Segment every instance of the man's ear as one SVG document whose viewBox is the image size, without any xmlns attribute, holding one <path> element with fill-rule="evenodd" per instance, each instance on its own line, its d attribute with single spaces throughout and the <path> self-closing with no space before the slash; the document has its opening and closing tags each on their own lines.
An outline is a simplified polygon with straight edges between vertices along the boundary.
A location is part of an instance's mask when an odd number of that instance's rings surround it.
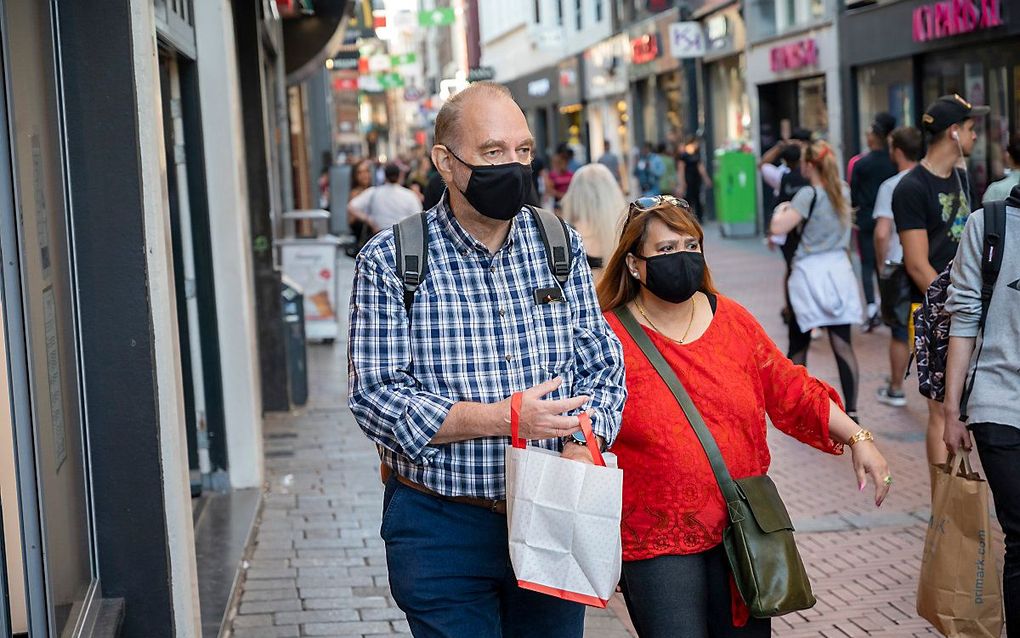
<svg viewBox="0 0 1020 638">
<path fill-rule="evenodd" d="M 446 146 L 437 144 L 432 147 L 431 155 L 433 164 L 444 180 L 448 180 L 452 173 L 452 164 L 453 158 Z"/>
</svg>

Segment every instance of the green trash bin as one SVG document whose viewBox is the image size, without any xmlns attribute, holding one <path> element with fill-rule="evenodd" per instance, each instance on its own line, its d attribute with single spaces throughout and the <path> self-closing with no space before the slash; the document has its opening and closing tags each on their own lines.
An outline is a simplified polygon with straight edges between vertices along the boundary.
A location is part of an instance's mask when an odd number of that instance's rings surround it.
<svg viewBox="0 0 1020 638">
<path fill-rule="evenodd" d="M 757 205 L 756 201 L 757 181 L 757 162 L 753 154 L 737 150 L 721 150 L 716 152 L 714 188 L 716 213 L 723 237 L 750 237 L 757 235 Z"/>
</svg>

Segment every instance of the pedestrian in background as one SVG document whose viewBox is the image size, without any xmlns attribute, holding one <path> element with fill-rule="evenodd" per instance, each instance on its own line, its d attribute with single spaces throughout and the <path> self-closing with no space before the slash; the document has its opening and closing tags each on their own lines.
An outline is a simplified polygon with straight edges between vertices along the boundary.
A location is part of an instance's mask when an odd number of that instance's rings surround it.
<svg viewBox="0 0 1020 638">
<path fill-rule="evenodd" d="M 385 184 L 379 186 L 368 188 L 350 201 L 348 212 L 364 224 L 372 235 L 390 227 L 401 220 L 422 210 L 422 199 L 413 191 L 401 185 L 400 181 L 402 172 L 400 167 L 393 162 L 384 167 Z"/>
<path fill-rule="evenodd" d="M 709 177 L 700 147 L 700 140 L 693 135 L 688 140 L 679 157 L 679 194 L 691 204 L 699 222 L 704 224 L 704 206 L 702 198 L 704 189 L 712 188 L 712 181 Z"/>
<path fill-rule="evenodd" d="M 659 193 L 666 194 L 677 196 L 678 192 L 679 181 L 677 167 L 677 162 L 671 147 L 664 143 L 659 143 L 656 149 L 656 154 L 662 164 L 663 172 L 659 181 Z"/>
<path fill-rule="evenodd" d="M 789 298 L 792 319 L 789 323 L 789 357 L 795 364 L 806 365 L 812 330 L 820 327 L 826 329 L 837 365 L 847 413 L 857 421 L 858 365 L 851 341 L 852 325 L 860 322 L 862 313 L 856 277 L 848 254 L 852 230 L 849 188 L 839 177 L 839 170 L 833 149 L 824 141 L 817 141 L 807 147 L 801 169 L 810 186 L 802 188 L 788 205 L 781 206 L 771 220 L 771 233 L 785 234 L 802 224 L 801 239 L 796 250 L 788 283 Z"/>
<path fill-rule="evenodd" d="M 922 133 L 914 127 L 901 127 L 894 130 L 889 138 L 890 156 L 899 173 L 880 184 L 873 212 L 875 223 L 874 235 L 876 260 L 879 268 L 879 284 L 881 299 L 882 320 L 892 329 L 889 349 L 890 373 L 888 382 L 876 390 L 876 397 L 879 402 L 895 407 L 904 407 L 907 403 L 903 387 L 910 353 L 909 326 L 911 321 L 910 302 L 912 285 L 903 265 L 903 250 L 898 238 L 892 205 L 893 193 L 900 180 L 916 166 L 922 154 Z"/>
<path fill-rule="evenodd" d="M 1006 175 L 1001 179 L 989 185 L 982 199 L 983 203 L 1006 199 L 1009 195 L 1012 188 L 1020 183 L 1020 133 L 1013 133 L 1010 138 L 1004 153 L 1004 159 L 1006 167 Z"/>
<path fill-rule="evenodd" d="M 881 324 L 875 294 L 876 260 L 874 238 L 874 220 L 873 213 L 878 190 L 882 183 L 896 174 L 896 169 L 890 157 L 887 138 L 896 126 L 896 119 L 888 113 L 883 112 L 877 114 L 870 126 L 867 135 L 868 152 L 856 162 L 850 183 L 851 204 L 856 211 L 857 238 L 861 267 L 861 280 L 867 308 L 864 330 L 869 333 Z"/>
<path fill-rule="evenodd" d="M 956 453 L 962 448 L 969 451 L 976 444 L 994 502 L 996 514 L 1004 533 L 1006 547 L 1003 580 L 1003 592 L 1007 637 L 1020 637 L 1020 471 L 1020 402 L 1020 371 L 1016 368 L 1020 357 L 1020 247 L 1020 186 L 1015 186 L 1006 201 L 1005 235 L 997 245 L 1006 247 L 1001 254 L 1000 276 L 996 280 L 983 324 L 982 309 L 984 214 L 980 210 L 969 216 L 952 268 L 946 310 L 952 316 L 946 369 L 944 413 L 946 426 L 944 440 L 949 451 Z M 962 402 L 968 383 L 972 388 L 967 398 L 965 416 L 961 417 Z M 996 569 L 988 569 L 985 573 L 997 575 Z"/>
<path fill-rule="evenodd" d="M 628 217 L 599 287 L 599 300 L 609 322 L 623 343 L 628 394 L 620 435 L 613 449 L 624 472 L 622 539 L 624 559 L 622 585 L 628 610 L 640 638 L 765 638 L 771 635 L 770 620 L 751 618 L 742 600 L 733 593 L 731 572 L 721 540 L 728 521 L 727 508 L 702 445 L 676 399 L 613 311 L 624 308 L 633 316 L 683 384 L 718 443 L 733 479 L 765 474 L 769 468 L 766 414 L 779 430 L 826 453 L 840 454 L 849 442 L 856 485 L 862 489 L 869 473 L 875 484 L 875 503 L 880 506 L 892 483 L 888 466 L 869 435 L 840 409 L 837 392 L 785 358 L 753 316 L 740 305 L 717 292 L 704 258 L 704 233 L 688 205 L 672 196 L 642 197 L 630 206 Z"/>
<path fill-rule="evenodd" d="M 428 263 L 416 294 L 405 306 L 405 263 L 398 268 L 394 232 L 388 229 L 371 240 L 357 259 L 351 301 L 349 352 L 349 405 L 360 427 L 376 445 L 384 465 L 393 471 L 386 483 L 381 532 L 385 544 L 390 590 L 415 636 L 457 638 L 582 638 L 585 606 L 519 587 L 509 557 L 505 494 L 505 450 L 509 446 L 511 395 L 521 392 L 520 436 L 571 461 L 592 463 L 592 453 L 571 435 L 580 431 L 577 411 L 584 406 L 602 448 L 615 439 L 625 399 L 623 361 L 619 342 L 601 314 L 578 234 L 567 228 L 572 267 L 562 288 L 552 271 L 534 212 L 525 207 L 534 141 L 523 113 L 504 86 L 478 81 L 446 100 L 436 119 L 432 159 L 448 186 L 447 197 L 425 215 Z"/>
<path fill-rule="evenodd" d="M 604 152 L 597 162 L 607 168 L 613 176 L 619 186 L 623 186 L 621 179 L 622 177 L 620 167 L 620 163 L 618 155 L 612 152 L 610 142 L 608 139 L 604 141 Z"/>
<path fill-rule="evenodd" d="M 957 94 L 939 97 L 928 107 L 922 119 L 923 129 L 928 135 L 928 149 L 923 159 L 901 180 L 894 190 L 892 205 L 896 226 L 904 254 L 904 266 L 913 283 L 911 301 L 915 307 L 923 300 L 925 291 L 955 256 L 964 225 L 971 209 L 971 198 L 965 160 L 973 148 L 977 138 L 974 118 L 987 115 L 989 107 L 974 107 Z M 943 405 L 929 398 L 926 446 L 929 464 L 943 464 L 946 460 Z"/>
<path fill-rule="evenodd" d="M 355 240 L 355 244 L 348 249 L 355 254 L 360 249 L 372 234 L 359 215 L 349 207 L 350 202 L 373 185 L 373 169 L 372 162 L 366 158 L 354 164 L 351 173 L 351 185 L 348 199 L 347 218 L 348 227 Z"/>
<path fill-rule="evenodd" d="M 552 197 L 554 209 L 559 209 L 563 198 L 568 188 L 573 177 L 573 173 L 568 166 L 568 158 L 565 152 L 558 152 L 552 156 L 552 164 L 546 178 L 546 194 Z"/>
<path fill-rule="evenodd" d="M 633 173 L 637 181 L 641 194 L 647 196 L 660 194 L 660 180 L 665 170 L 660 158 L 653 151 L 653 145 L 649 142 L 645 142 L 642 146 L 636 159 Z"/>
<path fill-rule="evenodd" d="M 609 169 L 601 164 L 590 164 L 580 168 L 573 178 L 562 203 L 561 217 L 578 231 L 583 241 L 588 262 L 597 283 L 601 274 L 605 261 L 614 251 L 618 234 L 619 223 L 627 208 L 626 200 L 618 184 Z"/>
</svg>

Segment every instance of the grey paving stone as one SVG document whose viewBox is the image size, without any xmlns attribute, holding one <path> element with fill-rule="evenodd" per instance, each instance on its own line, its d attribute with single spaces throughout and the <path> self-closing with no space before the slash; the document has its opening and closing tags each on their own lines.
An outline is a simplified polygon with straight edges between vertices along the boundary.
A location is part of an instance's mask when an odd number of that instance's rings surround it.
<svg viewBox="0 0 1020 638">
<path fill-rule="evenodd" d="M 358 621 L 360 618 L 358 611 L 353 609 L 333 609 L 331 610 L 305 610 L 293 612 L 280 612 L 275 614 L 275 618 L 276 624 L 288 625 L 293 624 L 322 623 L 338 623 Z"/>
<path fill-rule="evenodd" d="M 256 590 L 291 589 L 297 588 L 296 579 L 290 578 L 288 579 L 246 580 L 243 586 L 244 591 Z"/>
<path fill-rule="evenodd" d="M 235 617 L 232 624 L 234 628 L 244 628 L 273 626 L 273 614 L 253 614 L 251 615 L 239 615 Z"/>
<path fill-rule="evenodd" d="M 300 611 L 303 609 L 301 599 L 297 597 L 296 592 L 293 598 L 263 601 L 242 601 L 239 613 L 244 614 L 272 613 L 286 611 Z"/>
<path fill-rule="evenodd" d="M 362 609 L 360 612 L 362 620 L 369 621 L 376 621 L 385 620 L 389 621 L 396 620 L 405 620 L 405 615 L 401 610 L 396 608 L 379 608 L 373 609 Z"/>
<path fill-rule="evenodd" d="M 298 589 L 293 588 L 286 588 L 262 590 L 249 589 L 245 589 L 242 594 L 241 599 L 242 604 L 246 602 L 257 602 L 277 600 L 283 600 L 291 598 L 299 599 Z"/>
<path fill-rule="evenodd" d="M 381 621 L 369 622 L 359 622 L 345 623 L 310 623 L 302 627 L 304 634 L 308 636 L 360 636 L 368 634 L 392 634 L 393 630 L 390 623 Z"/>
</svg>

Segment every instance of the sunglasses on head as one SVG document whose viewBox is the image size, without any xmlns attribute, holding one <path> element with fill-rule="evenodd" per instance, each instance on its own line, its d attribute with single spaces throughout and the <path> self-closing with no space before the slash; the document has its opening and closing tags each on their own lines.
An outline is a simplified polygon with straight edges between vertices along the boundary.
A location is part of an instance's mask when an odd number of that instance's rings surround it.
<svg viewBox="0 0 1020 638">
<path fill-rule="evenodd" d="M 647 211 L 657 207 L 664 203 L 667 203 L 685 209 L 689 208 L 689 204 L 685 200 L 669 195 L 656 195 L 654 196 L 643 196 L 631 202 L 630 206 L 631 212 L 636 211 Z"/>
</svg>

